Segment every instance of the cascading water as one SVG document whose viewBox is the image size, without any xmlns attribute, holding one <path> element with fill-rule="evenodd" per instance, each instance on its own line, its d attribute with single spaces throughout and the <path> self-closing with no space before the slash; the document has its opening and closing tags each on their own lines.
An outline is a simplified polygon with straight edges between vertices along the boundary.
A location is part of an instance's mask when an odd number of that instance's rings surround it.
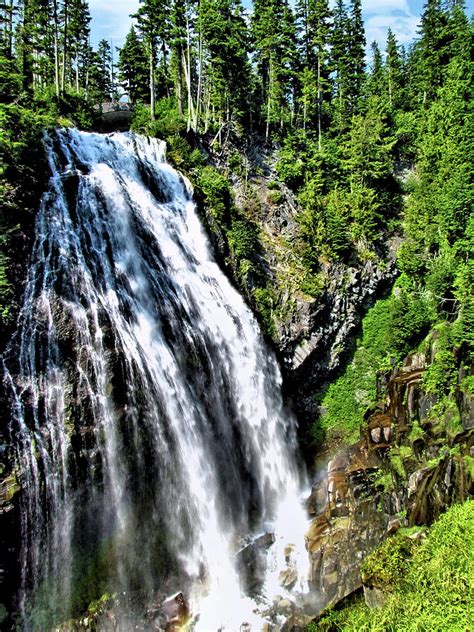
<svg viewBox="0 0 474 632">
<path fill-rule="evenodd" d="M 15 444 L 22 490 L 22 584 L 20 604 L 23 629 L 44 630 L 76 614 L 105 591 L 115 592 L 121 630 L 139 629 L 147 605 L 181 589 L 190 601 L 194 629 L 208 631 L 221 629 L 238 630 L 244 621 L 260 630 L 263 615 L 258 614 L 279 590 L 278 575 L 283 568 L 300 574 L 296 589 L 303 591 L 308 559 L 303 545 L 306 520 L 299 498 L 300 478 L 294 461 L 294 420 L 283 408 L 280 391 L 281 379 L 275 359 L 265 346 L 253 316 L 214 261 L 185 182 L 165 161 L 163 143 L 131 134 L 100 135 L 60 130 L 46 141 L 52 176 L 38 215 L 36 241 L 18 330 L 5 357 L 5 381 L 12 403 L 11 436 Z M 243 595 L 235 556 L 250 534 L 273 531 L 277 539 L 268 553 L 268 568 L 256 602 Z"/>
</svg>

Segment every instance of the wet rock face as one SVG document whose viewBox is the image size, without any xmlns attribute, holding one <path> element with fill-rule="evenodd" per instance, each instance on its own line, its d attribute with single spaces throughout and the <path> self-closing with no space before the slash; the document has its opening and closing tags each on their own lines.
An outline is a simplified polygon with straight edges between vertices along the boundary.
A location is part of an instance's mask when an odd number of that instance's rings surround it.
<svg viewBox="0 0 474 632">
<path fill-rule="evenodd" d="M 275 535 L 272 533 L 266 533 L 254 539 L 240 550 L 237 554 L 236 558 L 240 576 L 246 593 L 250 594 L 254 594 L 258 593 L 262 586 L 264 580 L 267 565 L 266 552 L 269 547 L 275 542 Z"/>
<path fill-rule="evenodd" d="M 386 266 L 369 261 L 356 266 L 328 265 L 325 270 L 328 280 L 327 286 L 320 297 L 312 300 L 306 305 L 306 309 L 300 309 L 291 323 L 282 325 L 280 348 L 284 351 L 287 369 L 295 375 L 293 379 L 303 391 L 314 389 L 314 384 L 329 372 L 337 368 L 352 336 L 360 323 L 361 315 L 374 301 L 377 295 L 393 281 L 397 275 L 391 258 Z M 394 246 L 391 250 L 391 257 L 394 252 Z"/>
<path fill-rule="evenodd" d="M 365 556 L 376 547 L 385 534 L 391 516 L 379 510 L 380 495 L 374 485 L 374 475 L 380 464 L 377 454 L 362 439 L 358 444 L 341 453 L 328 463 L 325 477 L 313 488 L 309 506 L 318 512 L 315 517 L 307 534 L 307 546 L 311 559 L 310 581 L 314 591 L 321 596 L 321 609 L 330 603 L 338 601 L 355 590 L 360 584 L 360 565 Z M 321 512 L 321 500 L 324 496 L 327 502 Z"/>
<path fill-rule="evenodd" d="M 403 526 L 430 524 L 453 502 L 461 502 L 474 493 L 474 482 L 466 464 L 473 447 L 472 416 L 463 396 L 458 397 L 461 425 L 454 432 L 449 429 L 450 419 L 437 419 L 431 414 L 435 400 L 423 391 L 422 377 L 428 360 L 419 353 L 407 357 L 403 367 L 395 370 L 381 381 L 380 395 L 384 394 L 384 400 L 369 416 L 358 443 L 345 449 L 329 461 L 314 486 L 308 502 L 308 510 L 314 517 L 306 538 L 311 561 L 311 582 L 314 592 L 321 597 L 320 609 L 335 603 L 362 586 L 360 570 L 363 561 L 383 540 Z M 373 585 L 364 587 L 367 601 L 372 607 L 379 607 L 382 598 Z"/>
</svg>

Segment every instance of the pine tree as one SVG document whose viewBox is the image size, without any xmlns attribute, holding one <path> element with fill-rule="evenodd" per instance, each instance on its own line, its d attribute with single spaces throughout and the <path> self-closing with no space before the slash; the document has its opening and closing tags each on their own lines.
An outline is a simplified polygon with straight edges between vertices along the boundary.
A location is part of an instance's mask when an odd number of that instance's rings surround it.
<svg viewBox="0 0 474 632">
<path fill-rule="evenodd" d="M 68 32 L 69 43 L 68 47 L 69 51 L 71 71 L 70 83 L 75 85 L 76 92 L 79 92 L 80 88 L 81 60 L 84 56 L 84 51 L 88 45 L 90 30 L 89 26 L 91 19 L 88 4 L 85 0 L 70 0 Z"/>
<path fill-rule="evenodd" d="M 147 56 L 142 41 L 139 39 L 133 24 L 126 38 L 124 45 L 119 52 L 119 79 L 127 94 L 131 103 L 149 100 L 149 73 Z"/>
<path fill-rule="evenodd" d="M 366 42 L 363 22 L 362 17 L 361 0 L 351 0 L 351 6 L 349 28 L 349 75 L 347 89 L 347 98 L 350 115 L 356 113 L 360 110 L 360 101 L 362 96 L 365 77 L 365 46 Z"/>
<path fill-rule="evenodd" d="M 184 113 L 183 103 L 185 89 L 184 84 L 185 51 L 186 49 L 186 31 L 187 3 L 181 0 L 176 0 L 172 3 L 170 16 L 171 26 L 170 38 L 171 58 L 171 69 L 173 76 L 176 96 L 178 104 L 178 112 L 181 117 Z"/>
<path fill-rule="evenodd" d="M 388 30 L 386 52 L 386 69 L 388 96 L 389 105 L 391 109 L 399 107 L 401 100 L 401 93 L 403 80 L 402 61 L 399 51 L 396 38 L 390 27 Z"/>
<path fill-rule="evenodd" d="M 296 26 L 293 14 L 287 0 L 255 0 L 252 21 L 252 37 L 258 74 L 261 78 L 259 99 L 262 110 L 262 117 L 265 122 L 265 137 L 269 139 L 271 127 L 278 127 L 281 131 L 284 125 L 291 117 L 291 109 L 294 104 L 294 65 L 296 57 Z"/>
<path fill-rule="evenodd" d="M 425 105 L 432 102 L 442 82 L 444 47 L 445 42 L 444 38 L 446 22 L 446 15 L 442 8 L 441 0 L 427 0 L 420 22 L 420 40 L 415 44 L 413 70 L 415 83 L 418 94 L 418 101 Z"/>
<path fill-rule="evenodd" d="M 349 89 L 350 46 L 349 19 L 344 5 L 343 0 L 336 0 L 336 5 L 334 9 L 334 17 L 332 30 L 330 36 L 332 59 L 332 70 L 334 74 L 334 85 L 335 91 L 333 104 L 334 108 L 333 117 L 336 129 L 341 133 L 346 127 L 348 123 L 347 101 L 348 97 Z"/>
<path fill-rule="evenodd" d="M 302 77 L 303 107 L 303 127 L 306 128 L 307 121 L 312 115 L 311 106 L 314 101 L 311 97 L 314 89 L 316 96 L 316 122 L 318 134 L 318 147 L 321 152 L 324 103 L 329 100 L 330 92 L 328 53 L 330 30 L 330 18 L 331 14 L 327 0 L 301 0 L 297 5 L 297 14 L 300 22 L 304 71 Z"/>
<path fill-rule="evenodd" d="M 112 79 L 112 53 L 110 45 L 108 41 L 103 38 L 99 43 L 97 51 L 99 63 L 99 70 L 100 70 L 98 82 L 98 88 L 105 99 L 112 99 L 113 92 Z"/>
<path fill-rule="evenodd" d="M 221 126 L 229 122 L 234 116 L 241 121 L 243 113 L 248 109 L 249 83 L 250 69 L 247 59 L 247 34 L 240 1 L 236 0 L 201 0 L 199 16 L 200 26 L 209 66 L 209 95 L 216 118 Z"/>
<path fill-rule="evenodd" d="M 155 115 L 156 93 L 157 89 L 156 80 L 156 67 L 158 59 L 159 50 L 161 54 L 161 65 L 162 69 L 161 78 L 164 79 L 164 91 L 167 92 L 166 81 L 167 83 L 167 41 L 169 37 L 171 29 L 170 20 L 170 7 L 167 1 L 161 0 L 142 0 L 141 4 L 138 11 L 134 16 L 137 20 L 137 27 L 143 38 L 147 51 L 149 70 L 150 110 L 151 121 L 155 120 Z"/>
<path fill-rule="evenodd" d="M 369 96 L 375 96 L 382 97 L 384 94 L 385 80 L 382 56 L 380 50 L 378 43 L 375 41 L 371 43 L 372 57 L 372 63 L 369 75 L 367 81 L 367 92 Z"/>
</svg>

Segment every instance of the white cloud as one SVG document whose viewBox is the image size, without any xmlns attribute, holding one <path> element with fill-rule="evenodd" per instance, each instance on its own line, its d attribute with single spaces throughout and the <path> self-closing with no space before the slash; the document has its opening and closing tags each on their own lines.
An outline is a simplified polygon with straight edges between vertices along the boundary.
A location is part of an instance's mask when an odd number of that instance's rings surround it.
<svg viewBox="0 0 474 632">
<path fill-rule="evenodd" d="M 409 16 L 411 12 L 407 0 L 362 0 L 362 9 L 364 13 L 368 13 L 387 14 L 393 11 L 398 11 L 403 12 Z"/>
<path fill-rule="evenodd" d="M 369 18 L 365 21 L 366 35 L 366 39 L 369 44 L 374 41 L 378 42 L 382 50 L 384 50 L 386 42 L 388 27 L 393 31 L 399 44 L 410 44 L 417 36 L 417 28 L 420 20 L 419 16 L 407 15 L 403 16 L 395 15 L 377 15 Z"/>
<path fill-rule="evenodd" d="M 96 46 L 101 39 L 112 40 L 114 46 L 122 46 L 132 21 L 129 15 L 137 11 L 139 4 L 139 0 L 89 0 L 89 6 L 92 18 L 91 25 L 91 35 L 92 45 Z"/>
</svg>

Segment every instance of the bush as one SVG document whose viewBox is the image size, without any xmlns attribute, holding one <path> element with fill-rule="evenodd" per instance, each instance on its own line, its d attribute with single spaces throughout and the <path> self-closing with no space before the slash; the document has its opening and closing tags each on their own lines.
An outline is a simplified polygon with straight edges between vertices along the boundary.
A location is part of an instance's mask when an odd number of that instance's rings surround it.
<svg viewBox="0 0 474 632">
<path fill-rule="evenodd" d="M 228 234 L 228 241 L 234 255 L 239 258 L 247 259 L 251 259 L 259 249 L 258 232 L 256 225 L 245 219 L 233 219 L 231 229 Z"/>
<path fill-rule="evenodd" d="M 214 168 L 206 165 L 197 172 L 197 185 L 204 197 L 206 205 L 212 217 L 221 225 L 229 227 L 233 202 L 231 191 L 229 185 L 228 180 Z"/>
</svg>

